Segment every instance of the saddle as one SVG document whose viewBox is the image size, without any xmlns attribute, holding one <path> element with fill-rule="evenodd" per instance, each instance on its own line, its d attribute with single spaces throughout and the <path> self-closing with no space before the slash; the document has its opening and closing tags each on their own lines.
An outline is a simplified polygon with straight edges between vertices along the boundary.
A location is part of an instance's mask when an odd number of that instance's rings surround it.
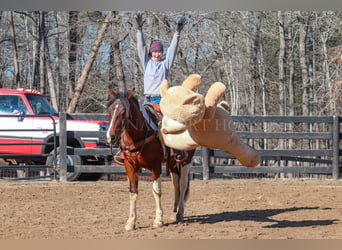
<svg viewBox="0 0 342 250">
<path fill-rule="evenodd" d="M 163 116 L 162 112 L 161 114 L 160 106 L 159 104 L 151 102 L 147 102 L 143 104 L 148 114 L 154 123 L 159 127 L 160 127 L 159 124 L 160 126 Z"/>
<path fill-rule="evenodd" d="M 160 109 L 160 105 L 152 102 L 147 102 L 143 104 L 148 114 L 154 123 L 155 123 L 160 129 L 163 116 Z M 189 159 L 188 158 L 188 154 L 186 151 L 182 151 L 173 149 L 168 149 L 172 151 L 171 155 L 174 157 L 176 162 L 179 163 L 186 164 L 185 160 Z M 166 159 L 167 155 L 165 153 L 165 158 L 164 161 L 166 161 Z M 164 151 L 165 152 L 165 148 Z"/>
</svg>

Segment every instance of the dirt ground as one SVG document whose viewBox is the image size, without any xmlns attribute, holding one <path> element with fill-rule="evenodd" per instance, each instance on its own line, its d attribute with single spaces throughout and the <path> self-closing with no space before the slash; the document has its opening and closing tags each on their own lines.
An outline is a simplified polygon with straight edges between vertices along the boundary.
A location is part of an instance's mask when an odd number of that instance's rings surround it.
<svg viewBox="0 0 342 250">
<path fill-rule="evenodd" d="M 154 216 L 154 202 L 151 189 L 151 181 L 139 181 L 138 216 L 138 225 L 137 230 L 129 232 L 124 231 L 124 225 L 128 215 L 129 203 L 129 195 L 126 181 L 108 181 L 63 183 L 47 181 L 14 182 L 0 181 L 0 188 L 0 239 L 126 239 L 130 238 L 141 239 L 294 239 L 342 239 L 342 181 L 301 179 L 292 180 L 272 179 L 242 179 L 224 180 L 192 180 L 190 197 L 185 208 L 185 223 L 181 224 L 174 223 L 175 216 L 172 211 L 173 195 L 173 187 L 171 181 L 162 181 L 163 203 L 165 227 L 154 229 L 151 226 Z"/>
</svg>

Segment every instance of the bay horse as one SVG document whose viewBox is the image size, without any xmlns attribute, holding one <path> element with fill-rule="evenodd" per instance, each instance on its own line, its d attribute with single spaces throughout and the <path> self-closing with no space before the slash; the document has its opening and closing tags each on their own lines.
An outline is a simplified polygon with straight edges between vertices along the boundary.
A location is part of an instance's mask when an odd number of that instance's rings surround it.
<svg viewBox="0 0 342 250">
<path fill-rule="evenodd" d="M 188 156 L 186 160 L 182 162 L 178 162 L 172 149 L 168 148 L 163 145 L 158 128 L 152 121 L 145 108 L 137 99 L 133 90 L 123 93 L 117 93 L 112 90 L 108 90 L 111 97 L 107 104 L 109 124 L 106 135 L 107 143 L 111 146 L 119 144 L 120 148 L 123 153 L 125 170 L 129 181 L 130 203 L 130 207 L 129 216 L 125 226 L 126 231 L 134 230 L 136 227 L 137 213 L 136 213 L 138 193 L 138 177 L 139 170 L 143 168 L 151 171 L 152 183 L 152 191 L 156 205 L 156 209 L 155 218 L 153 222 L 153 227 L 159 227 L 163 226 L 163 211 L 161 203 L 161 177 L 163 160 L 165 159 L 166 168 L 170 171 L 175 191 L 174 210 L 176 213 L 176 221 L 180 223 L 184 221 L 184 204 L 186 200 L 189 189 L 189 181 L 188 177 L 190 165 L 195 150 L 187 151 Z"/>
</svg>

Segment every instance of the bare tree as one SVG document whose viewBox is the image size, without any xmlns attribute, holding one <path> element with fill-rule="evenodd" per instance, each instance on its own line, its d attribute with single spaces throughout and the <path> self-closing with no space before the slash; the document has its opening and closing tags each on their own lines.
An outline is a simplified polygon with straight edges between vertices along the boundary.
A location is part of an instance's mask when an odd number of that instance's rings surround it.
<svg viewBox="0 0 342 250">
<path fill-rule="evenodd" d="M 71 113 L 75 111 L 79 100 L 87 80 L 90 71 L 92 67 L 92 65 L 95 59 L 99 48 L 101 44 L 106 31 L 109 25 L 113 18 L 113 12 L 109 11 L 107 14 L 94 42 L 93 46 L 87 58 L 85 66 L 79 79 L 76 86 L 74 95 L 69 105 L 67 112 Z"/>
<path fill-rule="evenodd" d="M 3 46 L 1 46 L 2 42 L 3 44 L 5 39 L 4 40 L 3 32 L 0 32 L 0 66 L 3 67 L 2 64 L 3 66 Z M 3 23 L 2 25 L 3 17 L 3 11 L 0 10 L 0 30 L 3 30 Z M 0 87 L 1 89 L 4 85 L 3 84 L 3 70 L 0 70 Z"/>
<path fill-rule="evenodd" d="M 123 68 L 122 53 L 120 47 L 121 42 L 128 36 L 128 32 L 125 34 L 121 34 L 120 30 L 120 26 L 114 25 L 116 23 L 120 23 L 123 21 L 122 20 L 119 15 L 117 18 L 115 18 L 115 22 L 112 23 L 111 28 L 112 37 L 110 45 L 111 50 L 110 51 L 110 56 L 109 79 L 109 86 L 107 86 L 111 89 L 118 89 L 122 91 L 126 91 L 127 89 L 124 71 Z M 114 16 L 116 17 L 117 13 L 115 12 L 114 11 Z M 118 34 L 120 34 L 119 38 Z"/>
<path fill-rule="evenodd" d="M 14 82 L 17 88 L 21 87 L 20 86 L 20 75 L 19 71 L 18 54 L 17 45 L 15 31 L 13 20 L 13 15 L 12 11 L 8 11 L 9 26 L 10 30 L 12 43 L 13 49 L 13 56 L 14 74 Z"/>
<path fill-rule="evenodd" d="M 306 41 L 305 43 L 306 35 L 306 29 L 305 20 L 301 13 L 297 11 L 297 16 L 299 24 L 299 58 L 300 62 L 301 74 L 303 90 L 303 96 L 302 111 L 303 115 L 309 115 L 310 108 L 309 97 L 309 85 L 308 70 L 307 66 L 306 49 Z"/>
<path fill-rule="evenodd" d="M 49 50 L 49 45 L 48 40 L 46 35 L 44 35 L 44 55 L 45 69 L 46 71 L 49 88 L 50 97 L 51 97 L 52 106 L 58 111 L 58 103 L 55 86 L 56 86 L 56 84 L 53 77 L 52 68 L 49 56 L 50 55 Z"/>
<path fill-rule="evenodd" d="M 189 18 L 180 38 L 178 54 L 170 74 L 171 84 L 180 84 L 189 73 L 200 73 L 204 82 L 198 91 L 204 95 L 208 87 L 213 81 L 220 81 L 227 85 L 225 99 L 231 103 L 231 113 L 235 115 L 258 114 L 268 115 L 277 114 L 302 115 L 325 114 L 341 114 L 341 43 L 342 39 L 340 31 L 342 16 L 340 11 L 318 11 L 314 12 L 294 11 L 279 12 L 275 11 L 223 11 L 217 12 L 195 11 L 186 11 Z M 61 11 L 45 13 L 41 11 L 12 11 L 14 32 L 17 46 L 17 71 L 14 65 L 13 43 L 7 11 L 0 11 L 0 87 L 14 87 L 16 73 L 20 78 L 21 86 L 43 90 L 52 100 L 56 99 L 59 110 L 76 110 L 83 112 L 103 112 L 108 86 L 123 90 L 134 86 L 138 95 L 142 93 L 142 70 L 137 59 L 134 23 L 135 11 L 121 11 L 116 13 L 115 21 L 111 25 L 111 34 L 101 37 L 99 26 L 104 19 L 103 12 Z M 144 11 L 145 22 L 144 32 L 147 43 L 154 39 L 161 39 L 166 49 L 174 31 L 177 19 L 185 11 Z M 69 96 L 75 103 L 66 100 L 70 88 L 73 94 Z M 100 43 L 105 45 L 99 50 Z M 57 90 L 55 95 L 52 86 Z M 293 130 L 290 125 L 287 129 Z M 85 83 L 91 81 L 91 85 Z"/>
<path fill-rule="evenodd" d="M 286 66 L 285 51 L 285 23 L 284 18 L 285 18 L 282 12 L 278 10 L 277 14 L 279 31 L 279 54 L 278 58 L 279 78 L 279 109 L 279 114 L 283 117 L 286 113 L 286 93 L 285 86 L 286 78 L 285 80 L 286 74 L 286 69 L 285 64 Z"/>
<path fill-rule="evenodd" d="M 68 59 L 69 68 L 68 75 L 68 99 L 66 100 L 70 101 L 70 100 L 74 94 L 74 91 L 76 83 L 76 66 L 78 49 L 79 39 L 79 33 L 78 29 L 79 29 L 78 23 L 79 19 L 79 11 L 70 11 L 68 16 L 69 36 L 69 49 L 68 54 L 69 52 Z"/>
</svg>

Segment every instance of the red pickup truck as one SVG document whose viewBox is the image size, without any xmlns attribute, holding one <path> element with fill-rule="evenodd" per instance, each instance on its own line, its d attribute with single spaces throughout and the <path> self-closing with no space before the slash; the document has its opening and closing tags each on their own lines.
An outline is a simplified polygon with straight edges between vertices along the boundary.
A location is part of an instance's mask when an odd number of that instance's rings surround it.
<svg viewBox="0 0 342 250">
<path fill-rule="evenodd" d="M 54 158 L 51 156 L 58 147 L 59 119 L 58 114 L 43 95 L 36 90 L 22 89 L 4 89 L 0 88 L 0 158 L 14 160 L 18 164 L 24 164 L 28 165 L 41 164 L 52 165 Z M 67 119 L 67 132 L 72 131 L 77 131 L 77 133 L 68 133 L 67 143 L 68 147 L 79 148 L 85 148 L 106 147 L 104 136 L 100 136 L 101 133 L 89 133 L 90 132 L 106 132 L 108 125 L 107 121 L 93 120 L 71 120 Z M 80 179 L 86 176 L 90 179 L 100 178 L 101 174 L 82 174 L 75 171 L 74 168 L 69 168 L 69 166 L 84 164 L 88 161 L 102 161 L 105 159 L 92 156 L 67 155 L 67 161 L 68 167 L 67 178 L 70 181 Z M 53 142 L 56 134 L 56 143 Z M 47 157 L 44 155 L 51 155 Z"/>
</svg>

